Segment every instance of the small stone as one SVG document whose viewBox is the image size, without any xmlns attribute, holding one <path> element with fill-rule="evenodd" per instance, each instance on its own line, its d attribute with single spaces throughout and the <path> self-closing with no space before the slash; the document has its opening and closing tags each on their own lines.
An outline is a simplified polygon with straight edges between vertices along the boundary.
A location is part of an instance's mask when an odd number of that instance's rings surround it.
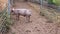
<svg viewBox="0 0 60 34">
<path fill-rule="evenodd" d="M 36 30 L 39 31 L 41 30 Z"/>
<path fill-rule="evenodd" d="M 36 26 L 35 28 L 37 28 Z"/>
<path fill-rule="evenodd" d="M 32 32 L 30 30 L 26 30 L 26 32 Z"/>
</svg>

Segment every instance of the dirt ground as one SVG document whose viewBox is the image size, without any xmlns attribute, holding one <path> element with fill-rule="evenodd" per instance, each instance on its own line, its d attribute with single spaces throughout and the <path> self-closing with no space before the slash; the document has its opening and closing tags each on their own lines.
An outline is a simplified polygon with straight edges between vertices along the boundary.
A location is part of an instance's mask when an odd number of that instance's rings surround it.
<svg viewBox="0 0 60 34">
<path fill-rule="evenodd" d="M 56 24 L 51 22 L 49 22 L 49 20 L 44 17 L 40 16 L 39 13 L 41 11 L 37 11 L 30 6 L 29 7 L 28 3 L 24 2 L 19 2 L 21 3 L 16 3 L 14 8 L 22 8 L 31 9 L 32 10 L 31 21 L 33 22 L 27 23 L 26 24 L 26 20 L 25 17 L 21 16 L 20 17 L 20 21 L 18 21 L 14 19 L 17 18 L 13 15 L 11 16 L 15 21 L 14 22 L 14 23 L 11 27 L 11 29 L 9 33 L 7 34 L 56 34 L 57 33 L 56 30 Z M 59 30 L 60 30 L 60 29 L 59 28 Z M 59 34 L 59 33 L 58 32 L 58 34 Z"/>
</svg>

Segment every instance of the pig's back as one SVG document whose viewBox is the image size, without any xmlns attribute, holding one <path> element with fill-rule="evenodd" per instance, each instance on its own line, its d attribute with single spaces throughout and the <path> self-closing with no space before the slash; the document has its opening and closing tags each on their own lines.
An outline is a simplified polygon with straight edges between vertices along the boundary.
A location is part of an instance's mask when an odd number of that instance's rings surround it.
<svg viewBox="0 0 60 34">
<path fill-rule="evenodd" d="M 31 13 L 29 9 L 15 9 L 15 12 L 18 13 L 22 14 L 23 15 L 31 15 Z"/>
</svg>

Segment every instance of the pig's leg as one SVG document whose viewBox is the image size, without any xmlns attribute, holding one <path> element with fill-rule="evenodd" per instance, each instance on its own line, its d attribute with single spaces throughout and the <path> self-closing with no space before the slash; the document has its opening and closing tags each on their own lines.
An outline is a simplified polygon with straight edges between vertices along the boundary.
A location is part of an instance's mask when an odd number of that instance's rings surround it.
<svg viewBox="0 0 60 34">
<path fill-rule="evenodd" d="M 30 16 L 26 16 L 26 21 L 27 19 L 26 23 L 30 22 Z"/>
<path fill-rule="evenodd" d="M 16 21 L 18 17 L 17 18 L 17 13 L 16 16 Z"/>
<path fill-rule="evenodd" d="M 19 19 L 20 24 L 21 22 L 20 18 Z M 19 17 L 22 15 L 20 15 L 19 13 Z"/>
<path fill-rule="evenodd" d="M 18 16 L 17 20 L 19 20 L 19 16 L 20 16 L 18 13 L 17 18 Z"/>
<path fill-rule="evenodd" d="M 19 14 L 16 15 L 16 20 L 19 20 Z"/>
<path fill-rule="evenodd" d="M 16 15 L 16 21 L 17 19 L 17 13 Z"/>
</svg>

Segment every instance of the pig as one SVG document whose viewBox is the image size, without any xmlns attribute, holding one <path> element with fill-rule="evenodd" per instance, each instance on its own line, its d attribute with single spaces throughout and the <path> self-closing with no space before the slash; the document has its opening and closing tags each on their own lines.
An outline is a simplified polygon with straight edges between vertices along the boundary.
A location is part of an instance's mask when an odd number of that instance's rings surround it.
<svg viewBox="0 0 60 34">
<path fill-rule="evenodd" d="M 15 8 L 11 9 L 11 13 L 15 14 L 16 15 L 16 19 L 19 20 L 19 17 L 20 15 L 26 17 L 27 22 L 30 22 L 31 10 L 27 9 L 20 9 L 18 8 L 14 9 Z"/>
</svg>

